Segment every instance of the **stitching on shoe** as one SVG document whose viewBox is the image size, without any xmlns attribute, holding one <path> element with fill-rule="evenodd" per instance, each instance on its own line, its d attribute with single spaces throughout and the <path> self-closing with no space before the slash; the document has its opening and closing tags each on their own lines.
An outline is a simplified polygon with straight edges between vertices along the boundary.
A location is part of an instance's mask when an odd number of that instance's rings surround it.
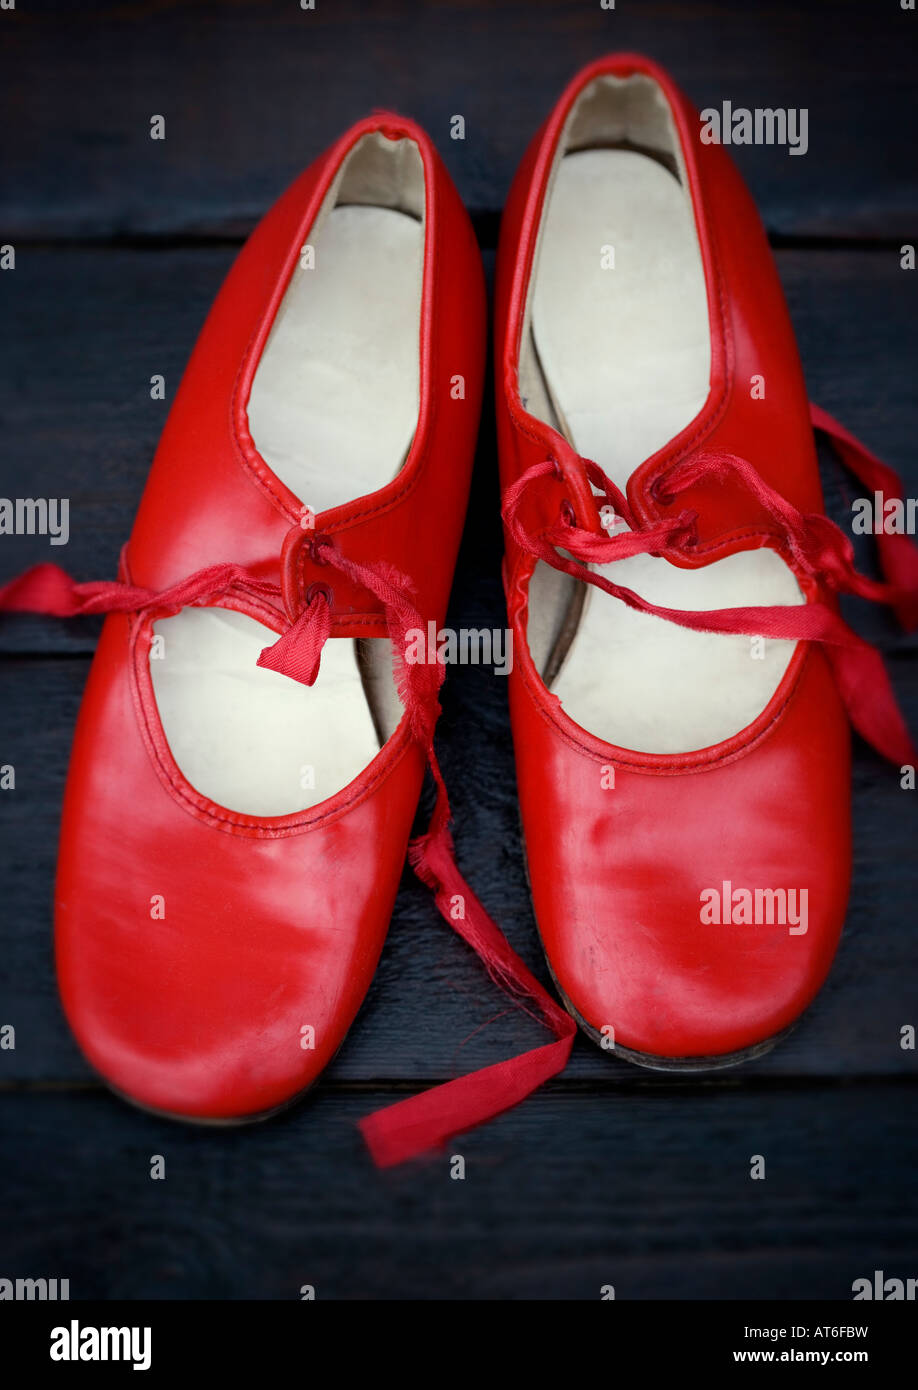
<svg viewBox="0 0 918 1390">
<path fill-rule="evenodd" d="M 721 754 L 690 764 L 654 765 L 633 761 L 614 745 L 607 745 L 609 752 L 607 757 L 578 740 L 558 723 L 551 710 L 546 709 L 531 681 L 528 672 L 523 670 L 522 677 L 537 713 L 563 741 L 575 751 L 597 763 L 605 761 L 624 768 L 638 775 L 663 776 L 676 776 L 700 774 L 739 760 L 749 754 L 772 733 L 775 726 L 783 720 L 792 702 L 798 696 L 805 667 L 811 654 L 803 652 L 785 697 L 764 726 L 742 743 Z M 690 753 L 676 756 L 694 756 Z M 649 754 L 650 757 L 667 756 Z"/>
<path fill-rule="evenodd" d="M 162 784 L 182 809 L 216 829 L 250 838 L 267 839 L 288 838 L 340 817 L 368 798 L 396 769 L 411 745 L 404 715 L 395 733 L 374 757 L 373 762 L 392 744 L 392 752 L 369 780 L 361 781 L 366 770 L 354 780 L 361 783 L 344 802 L 326 811 L 290 813 L 292 817 L 258 818 L 224 808 L 195 789 L 182 772 L 171 753 L 155 700 L 149 668 L 142 670 L 146 654 L 140 650 L 140 637 L 145 628 L 152 630 L 153 617 L 147 612 L 135 615 L 127 636 L 132 700 L 147 752 Z M 213 604 L 234 611 L 228 603 Z M 268 824 L 269 819 L 286 822 L 282 824 Z"/>
<path fill-rule="evenodd" d="M 546 706 L 544 694 L 557 703 L 557 711 L 573 724 L 560 702 L 542 683 L 534 686 L 528 668 L 532 661 L 521 619 L 521 605 L 517 605 L 513 617 L 514 629 L 528 657 L 519 667 L 524 685 L 537 713 L 568 746 L 595 762 L 607 761 L 638 774 L 657 776 L 674 776 L 698 774 L 738 760 L 754 750 L 783 718 L 799 691 L 805 669 L 812 654 L 802 641 L 795 644 L 796 648 L 778 689 L 791 677 L 785 694 L 767 721 L 743 740 L 743 730 L 720 742 L 734 745 L 724 752 L 712 755 L 704 749 L 674 755 L 649 753 L 642 756 L 654 759 L 652 763 L 641 761 L 641 754 L 629 758 L 628 751 L 597 738 L 607 752 L 594 749 L 561 724 L 553 706 Z M 511 592 L 521 584 L 525 560 L 518 564 L 508 587 Z M 693 762 L 659 762 L 668 758 L 694 758 Z M 764 711 L 746 727 L 753 728 L 764 716 Z M 529 595 L 527 591 L 524 605 L 528 614 Z M 777 698 L 777 690 L 768 704 Z"/>
</svg>

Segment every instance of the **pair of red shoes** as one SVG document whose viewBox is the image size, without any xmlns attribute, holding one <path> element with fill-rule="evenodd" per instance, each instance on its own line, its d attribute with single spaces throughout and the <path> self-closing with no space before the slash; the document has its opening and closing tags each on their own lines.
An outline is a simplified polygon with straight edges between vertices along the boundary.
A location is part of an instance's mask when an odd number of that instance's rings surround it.
<svg viewBox="0 0 918 1390">
<path fill-rule="evenodd" d="M 566 1013 L 531 976 L 460 876 L 452 856 L 447 798 L 432 747 L 443 664 L 407 659 L 419 633 L 443 622 L 466 503 L 482 390 L 486 306 L 481 264 L 469 220 L 427 135 L 410 121 L 385 113 L 359 123 L 297 180 L 261 223 L 236 261 L 201 334 L 164 432 L 116 582 L 79 584 L 43 565 L 0 590 L 0 607 L 66 615 L 107 611 L 76 734 L 65 804 L 57 886 L 57 963 L 64 1006 L 83 1051 L 117 1091 L 156 1111 L 203 1120 L 249 1119 L 278 1109 L 311 1084 L 336 1052 L 367 991 L 386 933 L 406 850 L 446 917 L 522 1005 L 538 1012 L 555 1036 L 545 1046 L 386 1109 L 362 1124 L 377 1162 L 396 1162 L 508 1108 L 565 1065 L 577 1023 L 593 1038 L 648 1067 L 720 1067 L 767 1049 L 811 1001 L 827 973 L 844 919 L 850 866 L 848 721 L 899 765 L 915 759 L 879 656 L 841 621 L 835 596 L 846 591 L 891 603 L 910 626 L 918 616 L 918 566 L 905 537 L 880 536 L 884 584 L 856 574 L 849 542 L 823 515 L 812 424 L 826 429 L 869 489 L 901 496 L 895 476 L 822 413 L 810 410 L 782 293 L 758 216 L 725 150 L 701 141 L 699 117 L 665 74 L 645 59 L 618 55 L 593 64 L 572 82 L 523 161 L 504 215 L 497 278 L 497 402 L 507 547 L 504 574 L 515 658 L 508 686 L 534 912 Z M 439 791 L 429 832 L 408 846 L 426 761 Z"/>
</svg>

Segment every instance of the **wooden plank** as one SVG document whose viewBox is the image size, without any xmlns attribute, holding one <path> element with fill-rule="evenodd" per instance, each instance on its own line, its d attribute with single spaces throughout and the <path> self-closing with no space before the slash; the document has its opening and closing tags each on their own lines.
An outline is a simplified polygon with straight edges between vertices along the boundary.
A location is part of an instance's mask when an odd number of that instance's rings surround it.
<svg viewBox="0 0 918 1390">
<path fill-rule="evenodd" d="M 3 335 L 0 344 L 0 419 L 4 423 L 5 445 L 0 466 L 0 496 L 65 497 L 70 499 L 70 540 L 66 546 L 52 546 L 46 536 L 3 536 L 0 540 L 3 579 L 31 564 L 51 560 L 81 578 L 113 577 L 169 407 L 197 335 L 236 249 L 223 250 L 166 252 L 27 250 L 18 256 L 15 272 L 1 277 Z M 92 651 L 100 625 L 99 620 L 64 621 L 20 619 L 2 624 L 7 640 L 18 650 Z M 164 375 L 166 400 L 151 399 L 151 376 Z"/>
<path fill-rule="evenodd" d="M 0 707 L 3 711 L 1 760 L 16 767 L 16 790 L 0 793 L 0 861 L 4 894 L 4 948 L 0 965 L 0 1022 L 16 1026 L 16 1051 L 0 1051 L 0 1082 L 85 1080 L 90 1074 L 62 1018 L 56 995 L 51 950 L 52 894 L 59 814 L 71 738 L 88 659 L 6 658 L 0 665 Z M 768 1056 L 722 1078 L 727 1085 L 777 1076 L 916 1075 L 916 1053 L 901 1050 L 899 1029 L 914 1020 L 915 913 L 907 906 L 918 898 L 918 866 L 914 853 L 914 808 L 895 773 L 863 746 L 855 746 L 855 871 L 845 936 L 828 982 L 797 1030 Z M 367 1000 L 329 1074 L 334 1081 L 443 1080 L 538 1044 L 545 1034 L 489 981 L 479 962 L 442 920 L 426 890 L 406 871 L 381 963 Z M 439 744 L 454 807 L 458 857 L 472 884 L 515 946 L 550 988 L 529 901 L 519 837 L 513 758 L 503 693 L 495 678 L 481 668 L 456 668 L 449 678 Z M 669 1084 L 663 1079 L 612 1058 L 581 1037 L 565 1078 L 630 1089 Z M 907 665 L 912 713 L 918 719 L 918 670 Z M 477 612 L 472 626 L 487 621 Z"/>
<path fill-rule="evenodd" d="M 313 1284 L 318 1298 L 599 1299 L 602 1285 L 613 1284 L 617 1297 L 851 1299 L 853 1281 L 878 1269 L 899 1277 L 913 1276 L 918 1224 L 913 1192 L 918 1146 L 913 1087 L 870 1084 L 840 1088 L 782 1088 L 763 1094 L 724 1093 L 599 1095 L 545 1093 L 484 1129 L 451 1142 L 445 1154 L 380 1174 L 373 1170 L 354 1125 L 357 1118 L 390 1097 L 375 1089 L 340 1095 L 322 1087 L 299 1108 L 266 1124 L 239 1130 L 192 1129 L 157 1120 L 98 1094 L 0 1096 L 6 1216 L 0 1241 L 0 1264 L 7 1275 L 70 1278 L 71 1298 L 299 1298 L 303 1284 Z M 450 1179 L 451 1154 L 466 1158 L 465 1180 Z M 765 1158 L 765 1180 L 750 1180 L 750 1157 Z M 165 1159 L 165 1179 L 150 1180 L 151 1156 Z"/>
<path fill-rule="evenodd" d="M 4 239 L 226 234 L 247 230 L 293 176 L 366 111 L 384 105 L 413 115 L 431 132 L 464 198 L 490 236 L 515 167 L 566 82 L 580 66 L 613 49 L 647 51 L 672 70 L 698 106 L 808 109 L 808 154 L 792 158 L 782 146 L 736 147 L 735 154 L 771 229 L 786 235 L 912 238 L 918 219 L 918 184 L 913 153 L 918 27 L 896 2 L 880 6 L 845 0 L 826 8 L 781 0 L 750 6 L 723 0 L 677 4 L 655 0 L 603 10 L 597 0 L 523 0 L 496 6 L 489 0 L 459 0 L 451 4 L 341 0 L 305 11 L 292 0 L 237 0 L 236 4 L 96 3 L 64 8 L 50 0 L 33 0 L 3 14 L 0 123 L 15 134 L 5 151 L 6 180 L 0 208 Z M 150 141 L 150 117 L 166 116 L 166 141 Z M 465 116 L 465 140 L 450 139 L 450 119 Z"/>
</svg>

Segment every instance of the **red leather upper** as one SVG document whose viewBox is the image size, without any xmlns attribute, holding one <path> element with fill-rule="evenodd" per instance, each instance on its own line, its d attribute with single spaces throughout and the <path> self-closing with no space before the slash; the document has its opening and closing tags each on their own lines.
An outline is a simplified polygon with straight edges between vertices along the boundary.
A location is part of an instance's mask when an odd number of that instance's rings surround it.
<svg viewBox="0 0 918 1390">
<path fill-rule="evenodd" d="M 424 756 L 403 723 L 363 773 L 333 798 L 304 813 L 264 819 L 227 811 L 191 788 L 172 758 L 156 709 L 149 673 L 149 633 L 155 612 L 107 618 L 80 713 L 66 792 L 56 893 L 56 949 L 60 988 L 67 1016 L 88 1058 L 113 1086 L 150 1108 L 205 1118 L 239 1117 L 271 1110 L 311 1083 L 334 1054 L 366 992 L 385 937 L 423 774 Z M 411 121 L 383 113 L 357 124 L 299 178 L 259 224 L 230 271 L 199 338 L 166 424 L 125 555 L 122 577 L 157 590 L 209 564 L 231 560 L 284 587 L 289 611 L 237 595 L 223 600 L 281 632 L 302 605 L 305 586 L 329 577 L 294 530 L 305 506 L 274 476 L 256 452 L 246 426 L 247 393 L 277 306 L 322 198 L 348 149 L 370 130 L 418 143 L 426 182 L 420 421 L 408 459 L 396 479 L 378 492 L 316 516 L 314 534 L 330 534 L 346 556 L 362 563 L 387 562 L 411 581 L 424 619 L 443 621 L 464 514 L 479 415 L 484 356 L 485 299 L 480 258 L 467 215 L 427 135 Z M 385 636 L 382 610 L 371 594 L 334 573 L 334 636 Z M 456 374 L 465 377 L 465 399 L 454 399 L 449 386 Z M 164 899 L 164 918 L 150 916 L 153 896 Z"/>
<path fill-rule="evenodd" d="M 677 756 L 637 753 L 603 743 L 569 719 L 536 673 L 526 645 L 526 603 L 533 560 L 508 534 L 505 577 L 516 660 L 509 687 L 521 805 L 536 918 L 555 978 L 574 1011 L 594 1031 L 611 1024 L 622 1047 L 664 1058 L 701 1058 L 732 1053 L 770 1038 L 796 1018 L 825 978 L 843 922 L 850 868 L 848 723 L 825 658 L 816 646 L 801 645 L 763 716 L 731 740 L 699 752 Z M 550 455 L 562 471 L 526 496 L 526 528 L 536 532 L 556 521 L 562 501 L 570 502 L 580 525 L 598 529 L 591 490 L 573 448 L 550 427 L 524 412 L 517 385 L 520 335 L 546 182 L 566 115 L 582 89 L 600 74 L 646 73 L 658 82 L 670 103 L 684 154 L 706 275 L 712 348 L 711 385 L 706 405 L 685 430 L 636 470 L 627 489 L 636 518 L 646 524 L 669 514 L 650 492 L 656 478 L 702 445 L 749 459 L 766 482 L 804 511 L 823 511 L 804 381 L 784 299 L 759 216 L 725 149 L 700 143 L 700 118 L 665 73 L 644 58 L 626 55 L 602 59 L 576 76 L 530 147 L 513 184 L 502 224 L 496 287 L 497 412 L 502 486 Z M 697 510 L 699 545 L 681 564 L 697 566 L 744 548 L 770 543 L 785 552 L 779 532 L 751 494 L 731 483 L 704 480 L 672 505 Z M 737 888 L 807 888 L 810 926 L 804 936 L 770 925 L 701 925 L 698 895 L 727 881 Z M 751 398 L 751 376 L 765 377 L 765 399 Z M 602 786 L 604 767 L 614 768 L 615 787 Z"/>
</svg>

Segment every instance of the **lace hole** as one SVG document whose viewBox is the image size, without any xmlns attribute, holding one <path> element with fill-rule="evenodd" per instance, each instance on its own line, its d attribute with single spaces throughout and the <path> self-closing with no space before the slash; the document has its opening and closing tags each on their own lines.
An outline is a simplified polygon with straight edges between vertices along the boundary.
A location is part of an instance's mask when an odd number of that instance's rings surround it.
<svg viewBox="0 0 918 1390">
<path fill-rule="evenodd" d="M 654 479 L 649 489 L 650 495 L 653 500 L 661 505 L 669 505 L 674 499 L 673 495 L 666 489 L 663 474 Z"/>
<path fill-rule="evenodd" d="M 576 515 L 572 504 L 568 499 L 564 499 L 561 504 L 560 509 L 560 514 L 566 525 L 570 527 L 576 526 Z"/>
<path fill-rule="evenodd" d="M 306 607 L 309 607 L 316 598 L 321 596 L 325 598 L 327 604 L 331 609 L 333 602 L 333 594 L 331 589 L 325 584 L 313 582 L 306 591 L 305 600 Z"/>
</svg>

